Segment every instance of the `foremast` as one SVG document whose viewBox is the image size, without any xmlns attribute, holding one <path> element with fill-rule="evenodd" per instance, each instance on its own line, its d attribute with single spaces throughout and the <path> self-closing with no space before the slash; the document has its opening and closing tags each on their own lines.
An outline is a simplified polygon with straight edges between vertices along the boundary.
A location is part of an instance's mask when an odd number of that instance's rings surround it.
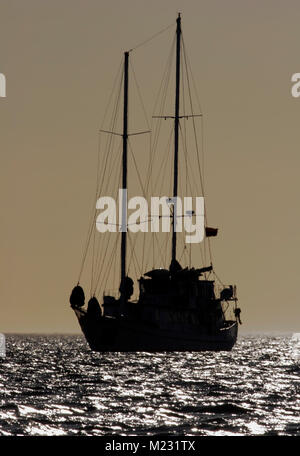
<svg viewBox="0 0 300 456">
<path fill-rule="evenodd" d="M 121 294 L 121 301 L 124 301 L 124 289 L 126 274 L 126 255 L 127 221 L 126 223 L 127 217 L 127 155 L 128 133 L 128 73 L 129 53 L 128 51 L 124 53 L 124 97 L 123 120 L 123 145 L 122 168 L 122 210 L 121 233 L 121 284 L 120 288 Z"/>
<path fill-rule="evenodd" d="M 172 245 L 172 262 L 176 261 L 176 234 L 177 212 L 177 208 L 176 199 L 178 192 L 178 156 L 179 140 L 178 142 L 179 134 L 179 114 L 180 92 L 180 59 L 181 37 L 181 17 L 179 12 L 176 22 L 177 22 L 176 37 L 176 77 L 175 100 L 175 106 L 174 129 L 174 174 L 173 195 L 174 199 L 173 210 L 173 222 Z"/>
</svg>

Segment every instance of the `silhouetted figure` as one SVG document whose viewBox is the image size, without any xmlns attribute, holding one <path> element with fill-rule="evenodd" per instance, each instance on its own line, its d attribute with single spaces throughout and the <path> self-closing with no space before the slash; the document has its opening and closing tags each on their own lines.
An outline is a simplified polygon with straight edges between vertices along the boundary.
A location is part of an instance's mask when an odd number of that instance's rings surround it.
<svg viewBox="0 0 300 456">
<path fill-rule="evenodd" d="M 72 308 L 79 308 L 83 306 L 84 306 L 85 301 L 85 297 L 84 292 L 81 286 L 77 285 L 77 286 L 73 288 L 71 295 L 69 300 Z"/>
<path fill-rule="evenodd" d="M 123 282 L 121 282 L 119 290 L 121 294 L 125 299 L 126 300 L 130 299 L 131 295 L 132 296 L 134 289 L 133 284 L 134 286 L 134 283 L 132 279 L 130 277 L 126 276 Z"/>
<path fill-rule="evenodd" d="M 89 320 L 98 320 L 100 319 L 102 315 L 101 308 L 98 301 L 96 297 L 92 297 L 89 301 L 88 304 L 87 313 Z"/>
<path fill-rule="evenodd" d="M 220 296 L 221 300 L 230 300 L 233 296 L 233 287 L 231 286 L 228 287 L 230 288 L 225 288 L 221 291 Z"/>
<path fill-rule="evenodd" d="M 240 308 L 236 308 L 234 312 L 235 314 L 235 316 L 238 320 L 239 324 L 242 324 L 240 317 L 241 310 Z"/>
</svg>

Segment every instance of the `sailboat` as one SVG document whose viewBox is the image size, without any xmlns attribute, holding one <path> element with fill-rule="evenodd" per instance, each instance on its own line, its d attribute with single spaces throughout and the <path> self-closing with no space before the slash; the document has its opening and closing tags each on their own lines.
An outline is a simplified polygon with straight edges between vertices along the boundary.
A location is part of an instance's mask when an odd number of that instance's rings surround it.
<svg viewBox="0 0 300 456">
<path fill-rule="evenodd" d="M 128 226 L 119 230 L 120 240 L 120 271 L 119 288 L 117 294 L 106 292 L 104 282 L 101 298 L 92 288 L 89 302 L 85 304 L 85 293 L 79 281 L 72 291 L 70 298 L 70 304 L 75 313 L 87 342 L 93 351 L 104 352 L 220 351 L 230 351 L 237 340 L 238 328 L 240 322 L 240 310 L 237 306 L 236 285 L 225 286 L 220 282 L 216 283 L 217 276 L 212 263 L 200 267 L 182 266 L 178 254 L 178 233 L 176 229 L 176 204 L 171 212 L 172 230 L 167 236 L 171 249 L 166 254 L 166 259 L 169 263 L 168 267 L 154 267 L 137 277 L 138 287 L 138 296 L 133 300 L 134 282 L 128 273 L 128 254 L 133 245 L 128 245 Z M 171 120 L 173 133 L 172 152 L 173 152 L 172 173 L 173 200 L 178 197 L 180 169 L 180 134 L 181 122 L 189 118 L 193 120 L 198 115 L 191 113 L 183 113 L 180 106 L 182 77 L 182 36 L 181 15 L 178 13 L 174 41 L 176 50 L 175 73 L 175 111 L 173 115 L 152 116 Z M 121 167 L 123 196 L 131 185 L 128 181 L 128 139 L 130 134 L 128 130 L 129 70 L 130 51 L 125 51 L 122 69 L 123 103 L 123 131 L 121 137 L 120 163 Z M 108 276 L 115 275 L 115 267 L 111 265 L 98 269 L 100 263 L 94 260 L 92 269 L 94 273 L 104 273 Z M 209 238 L 217 235 L 217 229 L 209 227 L 205 216 L 205 242 L 210 242 Z M 95 232 L 95 217 L 88 238 L 90 242 Z M 117 256 L 115 249 L 111 257 L 116 261 Z M 195 211 L 190 211 L 186 216 L 192 217 Z M 153 254 L 153 262 L 161 260 Z M 105 132 L 114 135 L 115 131 Z M 123 228 L 126 221 L 122 220 Z M 127 201 L 122 201 L 123 207 Z M 87 256 L 84 252 L 84 262 Z"/>
</svg>

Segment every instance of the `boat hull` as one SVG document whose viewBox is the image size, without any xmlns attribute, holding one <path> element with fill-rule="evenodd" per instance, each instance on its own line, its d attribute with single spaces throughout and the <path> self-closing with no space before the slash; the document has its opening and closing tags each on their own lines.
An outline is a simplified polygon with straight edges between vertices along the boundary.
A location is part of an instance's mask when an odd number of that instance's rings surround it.
<svg viewBox="0 0 300 456">
<path fill-rule="evenodd" d="M 236 342 L 238 330 L 238 326 L 235 321 L 229 322 L 228 326 L 218 330 L 213 330 L 209 331 L 205 328 L 200 327 L 180 328 L 163 328 L 148 324 L 138 320 L 132 320 L 125 318 L 117 318 L 103 317 L 96 321 L 89 321 L 82 315 L 75 311 L 82 330 L 91 349 L 98 352 L 152 352 L 175 351 L 185 352 L 186 351 L 230 351 Z"/>
</svg>

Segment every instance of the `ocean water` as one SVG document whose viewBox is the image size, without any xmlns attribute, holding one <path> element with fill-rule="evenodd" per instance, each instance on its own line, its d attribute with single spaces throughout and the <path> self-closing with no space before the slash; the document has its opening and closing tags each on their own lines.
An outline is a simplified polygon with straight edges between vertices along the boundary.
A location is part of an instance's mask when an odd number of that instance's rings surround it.
<svg viewBox="0 0 300 456">
<path fill-rule="evenodd" d="M 0 435 L 133 435 L 154 435 L 158 434 L 214 436 L 231 435 L 300 435 L 300 360 L 295 341 L 290 337 L 241 337 L 231 352 L 209 353 L 162 353 L 158 354 L 138 353 L 115 353 L 103 354 L 91 352 L 82 336 L 49 336 L 9 335 L 6 341 L 6 358 L 0 358 Z"/>
</svg>

